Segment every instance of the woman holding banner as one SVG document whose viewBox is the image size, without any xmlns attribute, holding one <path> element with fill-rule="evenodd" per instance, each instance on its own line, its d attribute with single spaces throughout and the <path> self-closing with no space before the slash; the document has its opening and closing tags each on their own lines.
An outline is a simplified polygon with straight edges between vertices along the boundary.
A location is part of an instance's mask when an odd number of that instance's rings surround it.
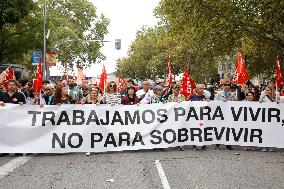
<svg viewBox="0 0 284 189">
<path fill-rule="evenodd" d="M 260 97 L 259 101 L 260 103 L 264 102 L 268 103 L 272 103 L 276 102 L 276 97 L 275 90 L 273 86 L 270 85 L 266 87 L 264 92 L 265 92 L 263 96 Z M 260 148 L 261 152 L 273 152 L 274 150 L 272 148 L 268 147 L 262 147 Z"/>
<path fill-rule="evenodd" d="M 185 96 L 182 94 L 180 94 L 180 86 L 178 85 L 174 85 L 172 89 L 172 93 L 173 94 L 169 95 L 168 100 L 168 102 L 180 102 L 185 101 Z"/>
<path fill-rule="evenodd" d="M 117 83 L 116 85 L 115 81 L 110 81 L 109 83 L 108 81 L 107 88 L 107 92 L 104 94 L 102 102 L 104 104 L 109 104 L 113 105 L 117 104 L 121 104 L 121 96 L 118 92 L 117 94 Z"/>
<path fill-rule="evenodd" d="M 169 95 L 168 99 L 168 102 L 180 102 L 185 101 L 185 96 L 182 94 L 180 94 L 180 86 L 178 85 L 174 85 L 172 89 L 172 93 L 173 94 Z M 180 146 L 178 146 L 178 148 L 180 151 L 184 151 L 184 147 Z"/>
<path fill-rule="evenodd" d="M 154 94 L 153 97 L 152 97 L 150 102 L 149 102 L 150 104 L 155 103 L 166 103 L 166 100 L 162 95 L 163 88 L 159 85 L 158 85 L 156 86 L 155 86 L 153 90 Z"/>
<path fill-rule="evenodd" d="M 58 87 L 55 92 L 54 99 L 54 104 L 56 105 L 67 104 L 71 104 L 71 99 L 69 95 L 68 94 L 68 88 L 66 87 Z"/>
<path fill-rule="evenodd" d="M 126 90 L 126 95 L 122 98 L 122 102 L 120 102 L 124 105 L 130 105 L 139 104 L 140 100 L 136 95 L 135 92 L 135 87 L 133 86 L 128 86 Z"/>
<path fill-rule="evenodd" d="M 257 101 L 255 99 L 254 92 L 250 91 L 247 91 L 245 94 L 245 100 L 243 101 Z M 247 151 L 254 150 L 252 151 L 256 150 L 256 148 L 252 146 L 248 146 L 243 148 L 245 149 L 243 150 Z"/>
<path fill-rule="evenodd" d="M 97 88 L 90 88 L 88 95 L 85 99 L 85 104 L 100 104 L 100 96 L 99 92 Z"/>
</svg>

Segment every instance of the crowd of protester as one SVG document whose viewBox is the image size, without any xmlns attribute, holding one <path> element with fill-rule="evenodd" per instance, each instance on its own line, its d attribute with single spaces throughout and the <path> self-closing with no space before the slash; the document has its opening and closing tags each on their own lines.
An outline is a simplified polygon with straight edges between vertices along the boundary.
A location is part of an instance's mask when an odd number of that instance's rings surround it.
<svg viewBox="0 0 284 189">
<path fill-rule="evenodd" d="M 109 104 L 113 105 L 118 104 L 128 105 L 160 103 L 190 101 L 210 101 L 214 100 L 229 101 L 254 101 L 270 103 L 280 102 L 280 96 L 284 96 L 284 90 L 276 91 L 273 82 L 266 86 L 255 86 L 250 83 L 245 84 L 240 87 L 233 85 L 229 79 L 222 79 L 218 85 L 214 86 L 204 83 L 196 84 L 193 95 L 187 98 L 181 93 L 180 85 L 176 83 L 170 86 L 164 86 L 164 82 L 154 83 L 147 80 L 143 82 L 141 87 L 137 86 L 133 80 L 128 80 L 127 85 L 123 86 L 118 92 L 118 87 L 116 81 L 109 81 L 104 92 L 95 84 L 84 82 L 79 86 L 73 81 L 68 84 L 65 80 L 58 80 L 54 82 L 44 80 L 41 92 L 40 94 L 35 94 L 32 82 L 9 80 L 7 90 L 0 84 L 0 106 L 5 106 L 6 103 L 35 105 L 39 105 L 42 107 L 48 105 L 75 104 Z M 266 147 L 268 148 L 260 148 L 260 150 L 264 152 L 273 151 L 274 149 Z M 256 147 L 245 147 L 244 150 L 258 150 Z M 233 150 L 232 146 L 228 145 L 225 147 L 229 150 Z M 220 150 L 220 145 L 216 144 L 215 149 Z M 193 145 L 192 149 L 197 151 L 197 147 Z M 206 150 L 206 146 L 202 146 L 201 149 Z M 177 147 L 182 151 L 185 149 L 182 147 Z"/>
</svg>

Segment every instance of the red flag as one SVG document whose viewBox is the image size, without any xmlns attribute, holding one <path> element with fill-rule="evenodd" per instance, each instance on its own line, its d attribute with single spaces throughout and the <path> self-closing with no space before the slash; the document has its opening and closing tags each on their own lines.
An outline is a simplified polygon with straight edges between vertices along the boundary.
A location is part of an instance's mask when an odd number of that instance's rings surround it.
<svg viewBox="0 0 284 189">
<path fill-rule="evenodd" d="M 66 85 L 69 86 L 69 75 L 67 70 L 66 75 Z"/>
<path fill-rule="evenodd" d="M 124 89 L 122 89 L 126 84 L 127 86 L 127 81 L 122 77 L 120 76 L 117 78 L 118 82 L 118 92 L 120 92 Z"/>
<path fill-rule="evenodd" d="M 8 89 L 8 80 L 12 80 L 10 79 L 16 80 L 16 78 L 14 72 L 15 71 L 13 71 L 11 66 L 9 66 L 6 70 L 2 72 L 0 76 L 0 80 L 2 84 L 5 88 L 7 91 Z"/>
<path fill-rule="evenodd" d="M 280 89 L 283 85 L 282 71 L 281 68 L 280 63 L 280 59 L 278 55 L 277 54 L 276 61 L 276 89 Z"/>
<path fill-rule="evenodd" d="M 83 80 L 83 70 L 79 68 L 78 67 L 78 71 L 77 84 L 80 85 L 81 85 Z"/>
<path fill-rule="evenodd" d="M 193 91 L 195 86 L 195 83 L 191 76 L 190 76 L 188 72 L 184 67 L 184 74 L 182 79 L 181 88 L 181 94 L 182 94 L 187 98 L 192 96 L 193 95 Z"/>
<path fill-rule="evenodd" d="M 170 53 L 168 57 L 168 62 L 167 66 L 168 74 L 167 86 L 169 86 L 169 88 L 172 84 L 172 78 L 173 78 L 170 66 Z"/>
<path fill-rule="evenodd" d="M 107 79 L 107 75 L 106 70 L 104 64 L 103 66 L 102 73 L 100 78 L 100 82 L 99 86 L 101 90 L 105 93 L 106 83 Z"/>
<path fill-rule="evenodd" d="M 39 63 L 37 66 L 37 69 L 35 78 L 33 82 L 33 86 L 35 94 L 40 94 L 40 93 L 42 86 L 42 58 L 40 58 Z"/>
<path fill-rule="evenodd" d="M 238 85 L 242 85 L 246 83 L 249 79 L 249 76 L 244 63 L 244 54 L 243 51 L 241 55 L 239 52 L 237 59 L 237 64 L 236 68 L 237 67 L 233 76 L 233 83 L 237 84 Z"/>
</svg>

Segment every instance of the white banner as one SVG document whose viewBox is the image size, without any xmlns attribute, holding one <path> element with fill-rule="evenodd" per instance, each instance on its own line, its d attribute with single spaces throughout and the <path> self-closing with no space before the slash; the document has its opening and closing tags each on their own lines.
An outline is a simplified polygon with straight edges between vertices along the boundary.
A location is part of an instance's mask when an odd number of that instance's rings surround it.
<svg viewBox="0 0 284 189">
<path fill-rule="evenodd" d="M 284 104 L 249 102 L 215 102 L 189 102 L 145 105 L 116 105 L 112 106 L 108 105 L 75 105 L 45 106 L 43 109 L 38 106 L 18 105 L 6 104 L 6 106 L 0 108 L 0 153 L 54 153 L 77 152 L 97 152 L 131 150 L 159 148 L 165 148 L 188 145 L 203 145 L 218 144 L 284 148 L 284 123 L 283 118 L 284 108 Z"/>
</svg>

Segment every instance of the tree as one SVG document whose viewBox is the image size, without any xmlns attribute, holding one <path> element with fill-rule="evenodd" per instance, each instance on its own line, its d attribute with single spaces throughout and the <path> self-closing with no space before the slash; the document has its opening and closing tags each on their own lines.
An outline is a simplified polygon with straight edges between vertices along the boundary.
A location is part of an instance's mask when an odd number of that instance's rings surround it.
<svg viewBox="0 0 284 189">
<path fill-rule="evenodd" d="M 63 64 L 67 64 L 71 69 L 75 65 L 78 67 L 85 67 L 98 62 L 104 58 L 99 49 L 103 46 L 103 42 L 104 37 L 107 33 L 107 27 L 110 21 L 103 15 L 98 16 L 96 13 L 96 9 L 94 5 L 90 2 L 86 0 L 75 1 L 55 0 L 48 0 L 48 10 L 47 15 L 48 21 L 47 26 L 51 31 L 50 37 L 48 41 L 48 49 L 56 49 L 58 52 L 58 58 Z M 93 41 L 91 40 L 102 40 L 100 41 Z"/>
<path fill-rule="evenodd" d="M 78 67 L 88 66 L 98 62 L 104 58 L 99 49 L 103 46 L 103 42 L 95 42 L 89 40 L 103 40 L 107 32 L 107 27 L 110 21 L 103 15 L 97 15 L 95 6 L 87 0 L 70 1 L 60 0 L 47 0 L 47 28 L 51 31 L 49 39 L 47 41 L 47 51 L 52 50 L 58 50 L 58 61 L 72 68 L 74 64 Z M 31 52 L 34 50 L 43 50 L 43 14 L 44 0 L 40 0 L 36 3 L 32 0 L 9 0 L 11 1 L 0 0 L 0 30 L 0 61 L 8 63 L 19 63 L 25 65 L 30 69 L 34 68 L 31 65 Z"/>
<path fill-rule="evenodd" d="M 165 44 L 161 39 L 163 36 L 164 30 L 161 28 L 143 28 L 137 32 L 136 40 L 132 44 L 129 50 L 128 57 L 123 59 L 119 60 L 117 64 L 117 75 L 122 75 L 125 77 L 129 77 L 139 79 L 145 79 L 147 78 L 154 79 L 157 77 L 161 77 L 164 75 L 164 71 L 166 67 L 166 63 L 169 51 L 169 48 L 165 48 Z"/>
<path fill-rule="evenodd" d="M 31 37 L 31 33 L 37 33 L 37 28 L 38 30 L 39 23 L 37 19 L 37 15 L 32 13 L 37 11 L 37 7 L 35 3 L 31 0 L 25 0 L 27 1 L 19 0 L 11 0 L 7 1 L 5 0 L 1 0 L 0 3 L 0 63 L 15 63 L 22 59 L 22 55 L 26 53 L 30 49 L 34 46 L 36 46 L 36 36 Z"/>
<path fill-rule="evenodd" d="M 189 67 L 190 72 L 195 78 L 198 81 L 207 77 L 209 78 L 212 74 L 216 72 L 217 68 L 216 66 L 212 66 L 210 61 L 199 58 L 195 55 L 191 53 L 191 49 L 189 49 L 185 40 L 180 39 L 168 32 L 166 27 L 158 26 L 154 28 L 143 28 L 138 32 L 135 40 L 132 44 L 129 50 L 128 57 L 122 59 L 117 62 L 117 75 L 122 75 L 126 77 L 141 79 L 151 79 L 162 78 L 166 75 L 167 65 L 169 53 L 171 56 L 171 69 L 173 74 L 178 75 L 181 73 L 184 67 Z M 200 70 L 201 66 L 203 69 L 202 74 L 200 74 Z"/>
<path fill-rule="evenodd" d="M 274 1 L 242 0 L 222 0 L 218 1 L 208 0 L 190 0 L 186 1 L 180 0 L 162 0 L 156 10 L 156 14 L 162 21 L 163 25 L 167 26 L 169 32 L 178 37 L 186 39 L 186 46 L 191 50 L 191 54 L 197 55 L 200 58 L 212 61 L 216 63 L 216 57 L 225 56 L 225 55 L 236 56 L 237 51 L 244 49 L 246 56 L 246 63 L 251 73 L 268 73 L 272 71 L 276 54 L 284 55 L 284 32 L 283 28 L 284 24 L 283 16 L 284 2 L 280 0 Z"/>
<path fill-rule="evenodd" d="M 155 10 L 155 14 L 160 20 L 157 27 L 140 30 L 130 49 L 128 57 L 123 59 L 118 62 L 118 73 L 124 73 L 130 76 L 133 74 L 140 78 L 152 78 L 153 74 L 157 77 L 161 77 L 169 53 L 172 48 L 171 63 L 172 69 L 174 74 L 178 74 L 182 71 L 183 67 L 188 67 L 190 74 L 194 77 L 197 82 L 203 82 L 204 78 L 215 77 L 217 72 L 218 62 L 222 61 L 226 57 L 235 62 L 238 52 L 244 49 L 245 57 L 245 63 L 251 76 L 252 75 L 263 73 L 269 75 L 275 72 L 275 56 L 277 54 L 284 58 L 284 1 L 279 0 L 271 1 L 247 0 L 222 0 L 218 1 L 208 0 L 161 0 L 158 6 Z M 131 69 L 134 68 L 142 71 L 134 73 Z"/>
</svg>

